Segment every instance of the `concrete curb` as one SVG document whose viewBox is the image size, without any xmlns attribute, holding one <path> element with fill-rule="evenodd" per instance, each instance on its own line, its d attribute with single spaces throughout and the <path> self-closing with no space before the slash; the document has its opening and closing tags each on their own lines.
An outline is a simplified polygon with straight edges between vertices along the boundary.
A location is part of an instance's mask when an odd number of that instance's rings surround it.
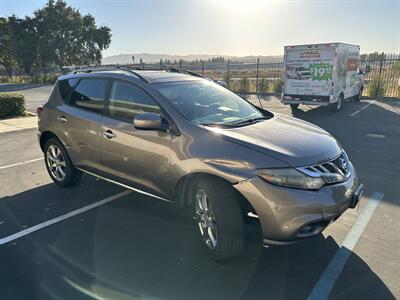
<svg viewBox="0 0 400 300">
<path fill-rule="evenodd" d="M 31 116 L 25 117 L 14 118 L 6 119 L 0 119 L 0 134 L 3 133 L 16 131 L 34 128 L 36 128 L 38 120 L 37 121 L 37 116 L 31 113 L 27 113 Z"/>
</svg>

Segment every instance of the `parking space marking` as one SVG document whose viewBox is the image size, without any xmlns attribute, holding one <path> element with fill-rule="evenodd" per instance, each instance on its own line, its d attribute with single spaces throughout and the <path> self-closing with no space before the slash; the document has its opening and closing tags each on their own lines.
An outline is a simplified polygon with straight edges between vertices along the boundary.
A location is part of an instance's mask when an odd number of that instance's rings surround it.
<svg viewBox="0 0 400 300">
<path fill-rule="evenodd" d="M 38 158 L 29 160 L 16 163 L 3 166 L 0 166 L 0 170 L 9 168 L 25 164 L 34 162 L 39 161 L 45 159 L 42 157 Z"/>
<path fill-rule="evenodd" d="M 308 300 L 323 300 L 328 298 L 335 284 L 347 261 L 369 222 L 377 207 L 385 194 L 378 192 L 374 192 L 371 198 L 369 198 L 367 203 L 362 211 L 355 221 L 352 227 L 346 237 L 326 268 L 308 298 Z"/>
<path fill-rule="evenodd" d="M 6 237 L 0 239 L 0 245 L 2 245 L 9 242 L 39 230 L 67 219 L 87 211 L 105 204 L 122 197 L 127 195 L 131 193 L 131 191 L 127 190 L 96 202 L 83 207 L 65 214 L 28 228 Z"/>
<path fill-rule="evenodd" d="M 351 114 L 350 113 L 350 117 L 352 117 L 359 113 L 360 112 L 365 109 L 370 105 L 376 102 L 378 100 L 372 100 L 374 101 L 370 102 L 356 111 Z"/>
</svg>

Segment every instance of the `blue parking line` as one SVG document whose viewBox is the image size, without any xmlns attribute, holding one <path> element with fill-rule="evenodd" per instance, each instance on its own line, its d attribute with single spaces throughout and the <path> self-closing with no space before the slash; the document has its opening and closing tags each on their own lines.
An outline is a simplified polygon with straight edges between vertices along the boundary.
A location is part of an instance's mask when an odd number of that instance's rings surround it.
<svg viewBox="0 0 400 300">
<path fill-rule="evenodd" d="M 324 271 L 319 280 L 308 297 L 308 300 L 322 300 L 327 299 L 335 285 L 337 280 L 353 250 L 360 238 L 369 222 L 377 207 L 385 194 L 378 192 L 374 192 L 372 196 L 368 200 L 367 204 L 357 218 L 345 239 Z"/>
</svg>

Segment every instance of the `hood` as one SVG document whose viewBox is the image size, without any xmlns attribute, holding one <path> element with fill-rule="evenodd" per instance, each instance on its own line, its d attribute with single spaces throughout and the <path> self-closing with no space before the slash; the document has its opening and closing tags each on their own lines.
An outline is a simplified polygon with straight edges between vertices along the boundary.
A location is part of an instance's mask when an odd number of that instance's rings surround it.
<svg viewBox="0 0 400 300">
<path fill-rule="evenodd" d="M 263 153 L 269 156 L 282 161 L 294 167 L 306 166 L 315 164 L 329 160 L 338 156 L 341 152 L 341 148 L 337 141 L 329 133 L 317 126 L 305 121 L 292 117 L 276 114 L 273 118 L 247 126 L 232 128 L 207 127 L 207 130 L 211 133 L 220 135 L 224 138 L 252 149 Z"/>
</svg>

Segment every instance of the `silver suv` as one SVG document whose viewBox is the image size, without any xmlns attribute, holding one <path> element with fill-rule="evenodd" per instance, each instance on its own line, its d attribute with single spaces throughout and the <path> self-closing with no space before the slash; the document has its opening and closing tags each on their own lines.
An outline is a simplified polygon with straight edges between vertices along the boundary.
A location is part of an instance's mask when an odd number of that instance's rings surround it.
<svg viewBox="0 0 400 300">
<path fill-rule="evenodd" d="M 340 144 L 323 129 L 299 119 L 270 112 L 255 106 L 218 84 L 195 75 L 176 71 L 135 71 L 127 69 L 102 71 L 87 69 L 60 77 L 47 102 L 39 111 L 38 133 L 40 146 L 44 153 L 47 170 L 53 181 L 61 186 L 71 186 L 79 180 L 83 172 L 164 201 L 172 202 L 193 214 L 204 248 L 214 259 L 224 259 L 240 254 L 244 241 L 243 221 L 248 215 L 258 218 L 261 227 L 263 244 L 288 244 L 319 234 L 348 208 L 355 208 L 364 188 L 359 182 L 354 168 Z"/>
</svg>

